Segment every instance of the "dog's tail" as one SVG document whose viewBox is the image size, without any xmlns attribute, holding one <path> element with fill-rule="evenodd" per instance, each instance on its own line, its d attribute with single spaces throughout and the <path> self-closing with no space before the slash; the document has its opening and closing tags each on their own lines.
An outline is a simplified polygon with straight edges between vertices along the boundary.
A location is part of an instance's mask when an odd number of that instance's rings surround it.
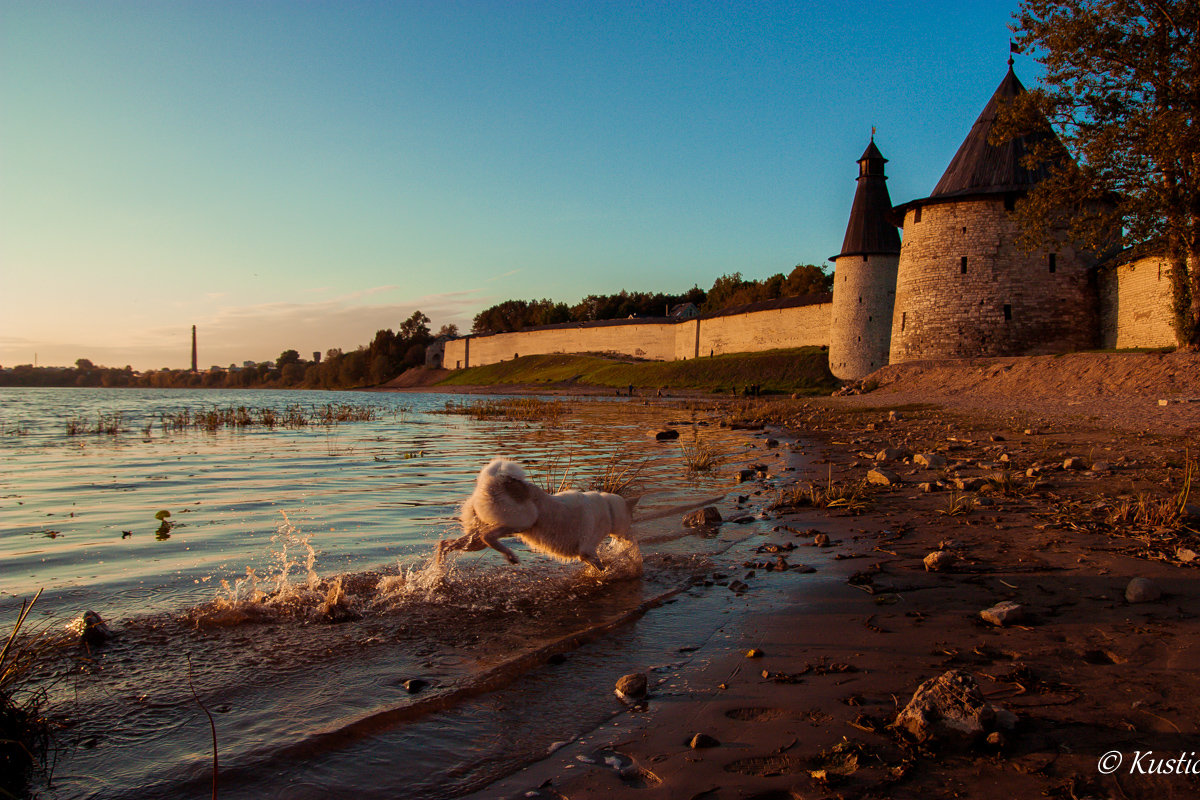
<svg viewBox="0 0 1200 800">
<path fill-rule="evenodd" d="M 634 524 L 663 518 L 681 514 L 700 508 L 720 502 L 724 499 L 724 495 L 673 507 L 652 512 L 648 514 L 639 516 L 633 520 Z"/>
</svg>

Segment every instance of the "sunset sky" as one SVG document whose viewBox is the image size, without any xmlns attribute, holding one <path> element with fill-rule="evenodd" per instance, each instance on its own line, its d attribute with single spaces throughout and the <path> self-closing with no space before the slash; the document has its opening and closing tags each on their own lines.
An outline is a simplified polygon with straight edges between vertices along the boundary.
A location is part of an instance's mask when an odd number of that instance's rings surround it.
<svg viewBox="0 0 1200 800">
<path fill-rule="evenodd" d="M 198 325 L 201 367 L 367 344 L 378 328 L 395 328 L 415 310 L 467 330 L 476 311 L 507 298 L 547 298 L 573 303 L 588 294 L 632 290 L 681 292 L 732 271 L 759 278 L 837 254 L 854 190 L 855 164 L 876 125 L 894 203 L 927 196 L 1005 72 L 1014 2 L 550 2 L 430 0 L 426 2 L 53 2 L 0 0 L 0 364 L 67 365 L 79 358 L 138 369 L 189 366 L 191 325 Z M 1017 56 L 1017 73 L 1029 87 L 1041 72 L 1032 58 Z"/>
</svg>

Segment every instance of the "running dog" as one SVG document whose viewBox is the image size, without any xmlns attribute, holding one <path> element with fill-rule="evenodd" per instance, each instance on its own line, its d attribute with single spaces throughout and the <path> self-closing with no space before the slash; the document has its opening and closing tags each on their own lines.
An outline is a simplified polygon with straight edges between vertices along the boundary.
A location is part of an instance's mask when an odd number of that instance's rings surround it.
<svg viewBox="0 0 1200 800">
<path fill-rule="evenodd" d="M 595 551 L 608 536 L 631 542 L 632 511 L 639 498 L 628 499 L 612 493 L 592 491 L 582 492 L 573 490 L 550 494 L 528 481 L 525 470 L 518 463 L 497 457 L 480 471 L 472 494 L 462 507 L 460 518 L 464 535 L 456 539 L 438 542 L 436 562 L 441 564 L 447 551 L 460 550 L 471 552 L 490 547 L 501 553 L 511 565 L 519 563 L 515 554 L 499 540 L 504 537 L 516 535 L 532 549 L 567 561 L 580 559 L 598 570 L 605 568 Z"/>
</svg>

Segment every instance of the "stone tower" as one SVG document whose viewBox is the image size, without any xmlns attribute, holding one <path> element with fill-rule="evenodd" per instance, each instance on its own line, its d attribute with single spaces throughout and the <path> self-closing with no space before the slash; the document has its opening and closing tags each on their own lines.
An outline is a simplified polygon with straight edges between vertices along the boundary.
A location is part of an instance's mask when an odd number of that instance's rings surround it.
<svg viewBox="0 0 1200 800">
<path fill-rule="evenodd" d="M 1012 69 L 1011 59 L 1007 73 L 929 197 L 901 205 L 895 210 L 903 220 L 903 244 L 900 252 L 890 346 L 890 363 L 932 358 L 1039 354 L 1095 348 L 1098 328 L 1094 260 L 1065 243 L 1051 250 L 1025 253 L 1015 245 L 1020 230 L 1012 215 L 1015 202 L 1048 173 L 1048 166 L 1031 169 L 1022 161 L 1037 140 L 1032 136 L 1014 138 L 999 146 L 988 142 L 1000 106 L 1025 91 Z"/>
<path fill-rule="evenodd" d="M 831 370 L 835 376 L 847 380 L 858 380 L 888 363 L 890 340 L 899 256 L 901 249 L 900 237 L 892 220 L 892 208 L 884 171 L 885 159 L 876 146 L 873 138 L 858 162 L 860 174 L 841 253 L 831 258 L 835 263 L 829 357 Z"/>
</svg>

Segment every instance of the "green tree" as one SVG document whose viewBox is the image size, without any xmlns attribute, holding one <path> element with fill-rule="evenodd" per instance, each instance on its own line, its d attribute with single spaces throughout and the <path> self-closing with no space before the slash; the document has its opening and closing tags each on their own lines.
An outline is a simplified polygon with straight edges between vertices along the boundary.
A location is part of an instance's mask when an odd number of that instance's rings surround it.
<svg viewBox="0 0 1200 800">
<path fill-rule="evenodd" d="M 1002 111 L 999 137 L 1055 130 L 1059 138 L 1044 136 L 1028 155 L 1027 166 L 1048 165 L 1051 174 L 1017 205 L 1016 212 L 1025 229 L 1025 246 L 1044 245 L 1056 235 L 1064 235 L 1099 255 L 1111 249 L 1119 231 L 1126 245 L 1147 245 L 1165 253 L 1170 261 L 1179 342 L 1190 349 L 1200 348 L 1200 16 L 1197 0 L 1023 0 L 1013 28 L 1019 48 L 1031 51 L 1047 70 L 1042 87 L 1019 98 Z M 1062 144 L 1075 159 L 1062 158 Z"/>
<path fill-rule="evenodd" d="M 290 349 L 282 352 L 280 356 L 276 360 L 276 368 L 282 371 L 284 367 L 290 364 L 299 364 L 300 360 L 299 354 L 295 349 Z"/>
</svg>

